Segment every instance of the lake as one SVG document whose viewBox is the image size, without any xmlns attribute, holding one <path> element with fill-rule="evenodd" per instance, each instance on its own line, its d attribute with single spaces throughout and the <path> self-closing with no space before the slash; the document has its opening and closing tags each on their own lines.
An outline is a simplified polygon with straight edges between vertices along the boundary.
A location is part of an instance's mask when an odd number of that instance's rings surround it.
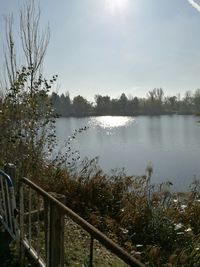
<svg viewBox="0 0 200 267">
<path fill-rule="evenodd" d="M 77 135 L 77 137 L 70 142 L 74 150 L 79 150 L 82 159 L 86 156 L 91 159 L 99 155 L 99 164 L 105 172 L 109 173 L 109 170 L 124 167 L 127 174 L 132 175 L 143 175 L 149 162 L 153 165 L 153 170 L 152 183 L 161 183 L 165 181 L 172 181 L 174 190 L 182 191 L 187 190 L 189 185 L 193 180 L 194 175 L 200 177 L 200 123 L 196 122 L 200 119 L 195 116 L 174 115 L 170 116 L 149 116 L 127 117 L 109 116 L 78 118 L 60 118 L 56 121 L 57 135 L 59 147 L 63 146 L 64 142 L 75 130 L 86 126 L 88 129 Z"/>
</svg>

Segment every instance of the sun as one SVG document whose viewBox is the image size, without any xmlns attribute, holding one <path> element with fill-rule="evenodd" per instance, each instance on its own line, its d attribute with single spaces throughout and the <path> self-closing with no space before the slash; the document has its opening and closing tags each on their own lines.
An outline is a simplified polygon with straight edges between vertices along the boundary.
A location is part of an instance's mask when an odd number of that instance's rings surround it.
<svg viewBox="0 0 200 267">
<path fill-rule="evenodd" d="M 128 0 L 105 0 L 105 6 L 107 10 L 111 13 L 122 12 L 126 10 L 128 5 Z"/>
</svg>

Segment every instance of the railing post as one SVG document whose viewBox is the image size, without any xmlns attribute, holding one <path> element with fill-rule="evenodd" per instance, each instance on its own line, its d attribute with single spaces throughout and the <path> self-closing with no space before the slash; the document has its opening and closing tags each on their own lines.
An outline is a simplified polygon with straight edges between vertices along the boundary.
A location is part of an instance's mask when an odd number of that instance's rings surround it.
<svg viewBox="0 0 200 267">
<path fill-rule="evenodd" d="M 89 263 L 89 267 L 93 267 L 93 251 L 94 239 L 92 235 L 91 234 L 90 247 L 90 254 Z"/>
<path fill-rule="evenodd" d="M 50 211 L 48 207 L 48 206 L 47 202 L 45 205 L 45 209 L 48 209 L 48 210 L 45 211 L 46 231 L 46 241 L 47 257 L 48 257 L 47 262 L 47 267 L 63 267 L 64 265 L 64 215 L 61 209 L 56 205 L 52 203 L 48 203 L 50 204 Z M 52 193 L 49 194 L 52 195 L 52 196 L 64 204 L 65 204 L 65 196 L 60 194 Z M 48 245 L 47 243 L 48 241 L 49 243 Z"/>
<path fill-rule="evenodd" d="M 11 183 L 8 187 L 8 185 L 6 182 L 7 193 L 7 197 L 6 206 L 7 206 L 10 223 L 10 229 L 13 235 L 14 235 L 17 242 L 17 246 L 19 246 L 19 240 L 18 225 L 16 215 L 17 217 L 16 198 L 16 188 L 18 188 L 17 182 L 16 179 L 16 168 L 14 164 L 9 163 L 5 165 L 4 166 L 4 171 L 7 176 L 8 174 L 9 179 L 11 179 Z"/>
<path fill-rule="evenodd" d="M 24 190 L 22 182 L 20 185 L 20 191 L 19 189 L 20 195 L 20 216 L 19 220 L 20 230 L 20 248 L 19 252 L 20 250 L 19 256 L 20 254 L 20 260 L 21 266 L 24 266 L 24 248 L 23 244 L 24 238 Z"/>
<path fill-rule="evenodd" d="M 16 177 L 16 169 L 15 165 L 11 163 L 8 163 L 4 165 L 4 169 L 5 173 L 7 173 L 11 178 L 14 186 L 15 192 L 16 193 L 18 193 L 18 183 Z"/>
<path fill-rule="evenodd" d="M 59 203 L 58 199 L 61 200 L 65 198 L 63 195 L 60 199 L 58 195 L 51 195 L 38 186 L 31 181 L 25 178 L 22 178 L 22 182 L 31 188 L 44 198 L 45 214 L 44 212 L 45 218 L 46 249 L 47 257 L 46 261 L 47 263 L 45 266 L 42 261 L 42 266 L 51 267 L 63 267 L 64 257 L 63 259 L 64 249 L 64 228 L 63 230 L 65 215 L 71 219 L 84 230 L 91 235 L 90 252 L 90 259 L 89 266 L 93 265 L 92 264 L 93 258 L 93 245 L 94 247 L 93 239 L 99 241 L 102 245 L 119 258 L 125 263 L 131 266 L 145 267 L 145 265 L 129 254 L 93 226 L 91 225 L 78 215 L 66 206 L 60 203 Z M 57 197 L 57 199 L 54 198 Z"/>
</svg>

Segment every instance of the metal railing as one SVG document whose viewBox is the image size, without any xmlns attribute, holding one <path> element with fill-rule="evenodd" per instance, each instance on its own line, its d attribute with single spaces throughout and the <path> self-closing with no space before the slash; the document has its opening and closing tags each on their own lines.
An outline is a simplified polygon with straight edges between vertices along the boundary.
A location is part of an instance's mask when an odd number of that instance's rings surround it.
<svg viewBox="0 0 200 267">
<path fill-rule="evenodd" d="M 45 267 L 82 266 L 80 267 L 105 266 L 129 266 L 144 267 L 144 265 L 121 248 L 94 227 L 63 204 L 65 199 L 63 195 L 48 193 L 43 190 L 38 186 L 26 178 L 21 179 L 20 186 L 20 202 L 19 213 L 16 208 L 15 192 L 13 182 L 10 176 L 0 169 L 0 221 L 11 236 L 17 243 L 20 252 L 21 264 L 23 261 L 24 251 L 28 252 L 33 259 L 37 262 L 39 266 Z"/>
<path fill-rule="evenodd" d="M 116 258 L 122 262 L 116 266 L 127 266 L 144 267 L 145 265 L 140 262 L 129 254 L 94 227 L 79 216 L 53 196 L 42 189 L 31 181 L 25 178 L 21 179 L 20 192 L 20 235 L 21 243 L 30 253 L 33 258 L 37 261 L 40 266 L 54 267 L 61 266 L 75 266 L 70 261 L 70 253 L 75 253 L 79 246 L 82 250 L 87 247 L 84 251 L 87 255 L 81 254 L 77 256 L 76 266 L 90 266 L 88 267 L 98 266 L 98 261 L 95 257 L 95 253 L 99 255 L 101 261 L 107 258 L 112 259 Z M 74 242 L 75 245 L 80 242 L 80 245 L 76 247 L 70 248 L 66 251 L 66 247 L 70 246 L 70 242 Z M 106 254 L 101 252 L 100 246 L 107 250 Z M 75 239 L 79 237 L 79 241 Z M 63 201 L 61 196 L 61 201 Z M 83 262 L 83 257 L 85 258 Z"/>
<path fill-rule="evenodd" d="M 18 234 L 17 221 L 16 217 L 17 213 L 16 206 L 15 193 L 14 189 L 13 182 L 8 174 L 7 175 L 4 171 L 0 170 L 0 221 L 11 236 L 14 240 L 18 241 L 19 237 Z"/>
</svg>

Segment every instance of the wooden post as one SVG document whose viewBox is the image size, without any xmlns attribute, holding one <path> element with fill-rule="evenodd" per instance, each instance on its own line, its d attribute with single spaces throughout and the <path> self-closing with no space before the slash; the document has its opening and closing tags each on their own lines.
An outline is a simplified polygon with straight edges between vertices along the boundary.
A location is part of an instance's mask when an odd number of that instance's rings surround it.
<svg viewBox="0 0 200 267">
<path fill-rule="evenodd" d="M 48 216 L 48 211 L 45 212 L 45 221 L 46 221 L 45 225 L 47 225 L 46 229 L 46 249 L 48 249 L 47 253 L 48 257 L 47 262 L 48 266 L 46 267 L 63 267 L 64 265 L 64 215 L 57 205 L 50 203 L 50 216 Z M 65 204 L 65 196 L 63 195 L 54 193 L 50 193 L 52 196 L 64 204 Z M 46 202 L 45 207 L 45 209 L 48 209 L 48 206 Z M 48 225 L 49 226 L 49 234 L 48 232 Z M 48 241 L 49 243 L 48 245 L 47 243 Z"/>
</svg>

